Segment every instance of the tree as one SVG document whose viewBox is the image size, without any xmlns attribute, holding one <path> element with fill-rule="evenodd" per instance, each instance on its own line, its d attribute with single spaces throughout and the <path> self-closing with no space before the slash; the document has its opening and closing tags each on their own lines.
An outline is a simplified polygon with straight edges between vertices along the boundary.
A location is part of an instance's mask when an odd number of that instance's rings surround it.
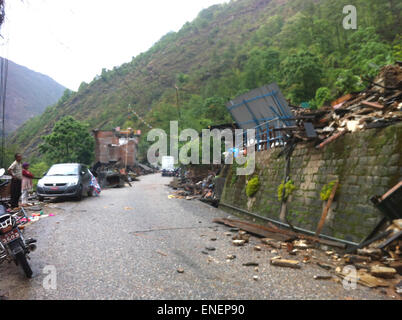
<svg viewBox="0 0 402 320">
<path fill-rule="evenodd" d="M 224 99 L 220 97 L 211 97 L 206 99 L 204 103 L 203 108 L 205 111 L 205 117 L 210 119 L 213 120 L 213 124 L 218 124 L 230 122 L 230 116 L 226 108 Z"/>
<path fill-rule="evenodd" d="M 65 89 L 65 91 L 64 91 L 62 96 L 59 100 L 58 103 L 61 104 L 65 103 L 74 93 L 73 91 L 69 89 Z"/>
<path fill-rule="evenodd" d="M 51 134 L 43 137 L 45 143 L 40 146 L 40 151 L 46 155 L 51 161 L 58 162 L 77 162 L 86 164 L 90 164 L 93 160 L 94 156 L 94 150 L 95 142 L 93 136 L 89 133 L 87 125 L 76 120 L 71 116 L 67 116 L 56 122 L 56 123 Z"/>
<path fill-rule="evenodd" d="M 317 108 L 319 108 L 333 100 L 333 97 L 329 88 L 325 87 L 320 87 L 316 92 L 315 98 L 313 102 L 314 106 Z"/>
<path fill-rule="evenodd" d="M 364 89 L 364 86 L 363 86 L 359 77 L 353 74 L 354 73 L 350 70 L 341 70 L 335 83 L 335 86 L 339 95 L 341 95 L 352 92 L 356 92 Z"/>
<path fill-rule="evenodd" d="M 302 50 L 297 53 L 289 55 L 282 63 L 285 86 L 288 88 L 288 92 L 292 102 L 297 103 L 308 101 L 315 96 L 316 91 L 320 86 L 323 73 L 322 67 L 318 58 L 313 53 L 303 50 Z"/>
<path fill-rule="evenodd" d="M 244 87 L 250 89 L 250 90 L 256 88 L 274 81 L 277 79 L 277 70 L 279 66 L 280 62 L 279 57 L 279 53 L 275 50 L 270 48 L 266 49 L 257 48 L 253 48 L 250 53 L 247 61 L 244 68 Z"/>
</svg>

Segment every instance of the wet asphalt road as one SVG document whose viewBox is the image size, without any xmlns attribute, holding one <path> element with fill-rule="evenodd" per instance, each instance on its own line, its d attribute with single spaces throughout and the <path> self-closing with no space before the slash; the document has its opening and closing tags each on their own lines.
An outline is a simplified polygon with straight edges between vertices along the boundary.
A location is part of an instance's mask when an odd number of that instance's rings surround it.
<svg viewBox="0 0 402 320">
<path fill-rule="evenodd" d="M 354 290 L 345 290 L 341 284 L 326 280 L 314 280 L 312 276 L 327 274 L 325 270 L 311 264 L 304 265 L 300 270 L 270 266 L 269 258 L 275 256 L 267 246 L 261 252 L 253 251 L 253 246 L 261 243 L 253 236 L 245 247 L 232 247 L 231 238 L 224 234 L 230 231 L 228 227 L 211 223 L 214 217 L 228 217 L 227 213 L 196 200 L 168 199 L 171 189 L 165 185 L 171 180 L 157 174 L 141 177 L 141 181 L 133 183 L 133 187 L 103 190 L 99 197 L 85 198 L 81 202 L 71 201 L 52 203 L 46 209 L 46 213 L 55 213 L 54 217 L 45 218 L 27 227 L 25 234 L 38 239 L 38 249 L 32 253 L 30 263 L 34 272 L 33 279 L 26 279 L 18 267 L 12 264 L 0 264 L 0 294 L 9 299 L 209 299 L 217 300 L 238 299 L 386 299 L 385 295 L 378 291 L 359 286 Z M 57 289 L 43 289 L 43 282 L 46 276 L 43 269 L 49 265 L 54 266 L 57 272 Z M 247 262 L 259 262 L 258 271 L 253 267 L 242 266 Z M 236 254 L 236 259 L 229 261 L 225 260 L 228 254 Z M 214 247 L 214 251 L 208 251 L 205 247 Z M 185 273 L 177 272 L 181 268 Z M 252 276 L 259 276 L 255 281 Z"/>
</svg>

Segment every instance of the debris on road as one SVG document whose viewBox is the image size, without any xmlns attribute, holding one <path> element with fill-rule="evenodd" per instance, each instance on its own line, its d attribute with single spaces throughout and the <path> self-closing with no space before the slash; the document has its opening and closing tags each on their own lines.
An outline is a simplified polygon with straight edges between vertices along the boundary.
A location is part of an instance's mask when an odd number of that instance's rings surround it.
<svg viewBox="0 0 402 320">
<path fill-rule="evenodd" d="M 396 271 L 394 268 L 386 267 L 379 265 L 375 265 L 370 268 L 370 273 L 374 276 L 376 276 L 382 278 L 394 278 L 397 272 Z"/>
<path fill-rule="evenodd" d="M 259 263 L 255 262 L 249 262 L 241 264 L 244 266 L 254 266 L 255 267 L 259 266 Z"/>
<path fill-rule="evenodd" d="M 277 266 L 285 267 L 294 268 L 300 269 L 301 267 L 300 262 L 296 260 L 277 259 L 276 259 L 272 258 L 270 261 L 272 265 Z"/>
<path fill-rule="evenodd" d="M 236 246 L 242 246 L 247 242 L 244 240 L 233 240 L 232 243 Z"/>
<path fill-rule="evenodd" d="M 264 239 L 260 239 L 260 240 L 262 243 L 267 245 L 273 248 L 277 249 L 281 249 L 282 245 L 281 247 L 281 242 L 279 242 L 269 238 L 262 238 Z"/>
<path fill-rule="evenodd" d="M 277 227 L 270 223 L 266 226 L 251 223 L 239 220 L 230 219 L 226 218 L 217 218 L 213 220 L 214 223 L 218 223 L 233 227 L 239 228 L 259 237 L 267 238 L 287 242 L 293 240 L 299 240 L 304 239 L 310 243 L 308 244 L 319 243 L 340 248 L 345 248 L 345 245 L 338 242 L 333 241 L 311 236 L 288 230 Z"/>
<path fill-rule="evenodd" d="M 175 194 L 176 198 L 189 200 L 198 199 L 217 207 L 219 203 L 219 196 L 215 191 L 216 181 L 219 181 L 222 189 L 224 180 L 220 181 L 216 178 L 217 174 L 221 169 L 221 165 L 217 165 L 212 168 L 207 168 L 203 170 L 196 171 L 195 168 L 189 167 L 186 171 L 182 170 L 180 177 L 174 177 L 169 186 L 175 190 L 180 189 Z"/>
<path fill-rule="evenodd" d="M 249 242 L 250 235 L 249 235 L 245 232 L 240 230 L 237 234 L 232 237 L 232 240 L 244 240 L 246 244 L 247 243 Z"/>
<path fill-rule="evenodd" d="M 306 249 L 314 247 L 310 244 L 305 241 L 307 240 L 297 240 L 293 242 L 293 247 L 297 249 Z"/>
<path fill-rule="evenodd" d="M 316 280 L 329 280 L 333 278 L 331 275 L 315 275 L 313 278 Z"/>
<path fill-rule="evenodd" d="M 395 286 L 395 292 L 399 294 L 402 294 L 402 280 L 397 284 Z"/>
<path fill-rule="evenodd" d="M 386 281 L 384 280 L 371 275 L 365 271 L 359 270 L 355 273 L 357 274 L 351 273 L 346 273 L 339 267 L 334 271 L 336 271 L 336 275 L 343 279 L 345 279 L 346 276 L 348 281 L 353 281 L 362 285 L 370 288 L 383 287 L 388 287 L 391 285 Z"/>
<path fill-rule="evenodd" d="M 161 251 L 157 250 L 156 252 L 161 255 L 163 256 L 167 256 L 167 254 Z"/>
<path fill-rule="evenodd" d="M 270 254 L 275 256 L 269 260 L 271 265 L 297 269 L 301 268 L 302 264 L 313 264 L 327 271 L 328 275 L 317 274 L 313 279 L 317 280 L 333 280 L 340 283 L 339 279 L 343 279 L 349 275 L 347 281 L 351 280 L 357 283 L 370 288 L 385 287 L 391 287 L 397 290 L 396 286 L 401 280 L 402 263 L 401 258 L 401 248 L 402 242 L 398 233 L 401 231 L 402 220 L 394 220 L 387 229 L 389 232 L 366 246 L 356 248 L 346 254 L 345 247 L 336 245 L 331 250 L 327 249 L 335 242 L 329 241 L 288 230 L 281 229 L 271 224 L 263 226 L 239 220 L 220 218 L 212 221 L 223 224 L 233 229 L 232 232 L 238 232 L 233 235 L 229 231 L 224 234 L 228 236 L 232 235 L 232 244 L 240 247 L 246 243 L 245 236 L 247 241 L 251 241 L 250 234 L 257 236 L 263 245 L 253 245 L 253 251 L 262 251 L 268 249 Z M 345 266 L 355 266 L 355 279 L 346 271 Z M 257 263 L 247 262 L 242 266 L 257 266 Z M 288 259 L 292 256 L 300 256 L 299 260 Z M 228 256 L 226 261 L 231 261 Z M 324 244 L 319 240 L 323 240 Z"/>
<path fill-rule="evenodd" d="M 371 262 L 371 258 L 367 256 L 365 256 L 355 255 L 347 254 L 344 256 L 346 264 L 347 263 L 354 264 L 364 262 L 368 263 Z"/>
</svg>

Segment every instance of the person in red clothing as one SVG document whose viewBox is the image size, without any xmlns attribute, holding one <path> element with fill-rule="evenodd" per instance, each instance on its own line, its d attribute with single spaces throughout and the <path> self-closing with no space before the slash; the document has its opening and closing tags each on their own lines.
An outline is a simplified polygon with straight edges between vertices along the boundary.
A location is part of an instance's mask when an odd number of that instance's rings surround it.
<svg viewBox="0 0 402 320">
<path fill-rule="evenodd" d="M 22 188 L 21 204 L 22 206 L 26 206 L 28 202 L 28 200 L 29 192 L 33 190 L 32 179 L 34 179 L 35 178 L 33 174 L 28 170 L 29 166 L 29 164 L 27 163 L 23 163 L 22 168 L 22 179 L 21 190 Z"/>
</svg>

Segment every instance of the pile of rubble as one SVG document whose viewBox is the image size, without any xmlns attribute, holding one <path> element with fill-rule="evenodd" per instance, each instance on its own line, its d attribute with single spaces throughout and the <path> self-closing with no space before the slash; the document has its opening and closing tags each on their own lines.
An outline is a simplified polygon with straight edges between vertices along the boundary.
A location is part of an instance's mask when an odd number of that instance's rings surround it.
<svg viewBox="0 0 402 320">
<path fill-rule="evenodd" d="M 402 67 L 398 65 L 389 65 L 382 68 L 379 74 L 374 80 L 368 88 L 361 92 L 348 94 L 332 102 L 331 107 L 324 106 L 318 110 L 312 110 L 294 106 L 293 111 L 298 126 L 293 129 L 294 136 L 304 141 L 314 139 L 318 141 L 317 148 L 321 148 L 328 143 L 336 139 L 347 132 L 353 132 L 364 129 L 384 127 L 393 124 L 402 120 Z M 314 130 L 310 132 L 306 126 L 301 126 L 308 121 Z"/>
<path fill-rule="evenodd" d="M 352 264 L 357 270 L 357 282 L 363 285 L 371 287 L 387 287 L 394 286 L 397 293 L 402 294 L 402 219 L 398 219 L 393 221 L 383 234 L 387 236 L 374 242 L 365 247 L 356 249 L 356 254 L 348 254 L 344 256 L 344 264 Z M 339 267 L 335 270 L 340 277 L 346 276 Z"/>
<path fill-rule="evenodd" d="M 260 251 L 265 248 L 275 255 L 270 260 L 270 264 L 274 266 L 299 269 L 306 264 L 314 264 L 323 270 L 314 276 L 314 280 L 332 280 L 339 283 L 345 279 L 350 283 L 357 283 L 370 288 L 388 288 L 390 294 L 402 294 L 402 219 L 394 220 L 386 230 L 387 236 L 362 248 L 355 248 L 352 253 L 347 254 L 342 245 L 327 240 L 304 235 L 288 230 L 280 229 L 273 225 L 263 226 L 238 220 L 228 219 L 215 219 L 214 222 L 224 224 L 232 228 L 238 228 L 238 233 L 232 236 L 232 246 L 244 246 L 249 243 L 250 234 L 260 237 L 261 245 L 254 246 L 254 250 Z"/>
<path fill-rule="evenodd" d="M 156 172 L 156 169 L 147 166 L 139 163 L 132 167 L 131 166 L 121 167 L 121 165 L 118 161 L 117 163 L 113 163 L 105 164 L 99 163 L 95 164 L 91 170 L 102 188 L 107 187 L 123 187 L 126 183 L 131 187 L 131 182 L 136 181 L 138 176 L 149 174 Z"/>
<path fill-rule="evenodd" d="M 179 190 L 170 195 L 169 194 L 169 198 L 175 198 L 191 200 L 194 199 L 198 199 L 202 201 L 207 202 L 215 206 L 217 206 L 219 202 L 219 195 L 216 191 L 217 172 L 213 170 L 209 170 L 202 175 L 196 175 L 192 174 L 191 170 L 187 170 L 179 177 L 174 177 L 169 186 L 175 190 Z"/>
</svg>

